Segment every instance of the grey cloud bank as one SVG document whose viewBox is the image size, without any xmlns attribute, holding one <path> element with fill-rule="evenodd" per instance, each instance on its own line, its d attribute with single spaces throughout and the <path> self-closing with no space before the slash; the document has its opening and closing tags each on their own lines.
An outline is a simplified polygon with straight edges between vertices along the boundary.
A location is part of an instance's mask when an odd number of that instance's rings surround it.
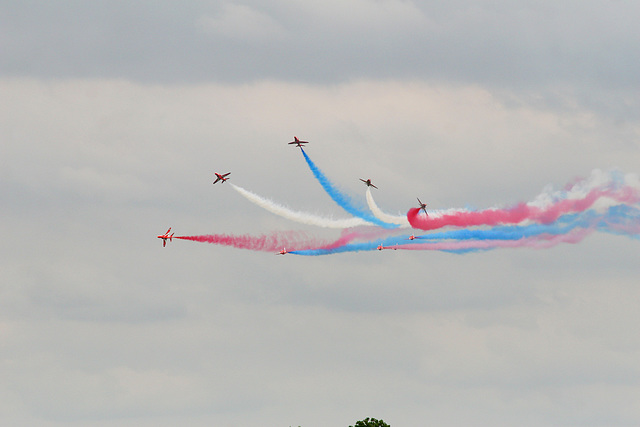
<svg viewBox="0 0 640 427">
<path fill-rule="evenodd" d="M 0 6 L 3 41 L 3 55 L 0 63 L 3 75 L 66 78 L 122 78 L 146 82 L 182 83 L 189 82 L 239 82 L 269 79 L 317 83 L 342 82 L 357 79 L 416 78 L 511 87 L 562 84 L 616 88 L 635 88 L 640 66 L 638 56 L 632 54 L 640 45 L 635 23 L 640 13 L 640 7 L 632 2 L 514 2 L 506 1 L 476 2 L 462 1 L 446 2 L 372 1 L 359 0 L 344 2 L 307 2 L 285 1 L 259 2 L 99 2 L 3 2 Z"/>
</svg>

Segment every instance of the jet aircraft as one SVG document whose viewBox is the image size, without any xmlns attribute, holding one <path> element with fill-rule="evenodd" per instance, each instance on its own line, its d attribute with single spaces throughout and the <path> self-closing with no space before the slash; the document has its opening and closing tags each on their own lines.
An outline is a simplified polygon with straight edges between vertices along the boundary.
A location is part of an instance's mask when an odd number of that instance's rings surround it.
<svg viewBox="0 0 640 427">
<path fill-rule="evenodd" d="M 365 179 L 359 179 L 363 182 L 368 186 L 378 189 L 378 187 L 376 187 L 376 186 L 372 184 L 371 179 L 363 180 Z"/>
<path fill-rule="evenodd" d="M 167 239 L 172 242 L 172 238 L 174 234 L 175 233 L 171 233 L 169 236 L 169 232 L 171 231 L 171 226 L 164 235 L 158 235 L 157 238 L 159 238 L 163 240 L 163 248 L 164 246 L 165 248 Z"/>
<path fill-rule="evenodd" d="M 422 203 L 418 197 L 417 199 L 420 205 L 419 208 L 419 210 L 423 210 L 428 217 L 428 214 L 426 210 L 426 203 Z"/>
<path fill-rule="evenodd" d="M 294 141 L 287 143 L 290 144 L 294 144 L 298 147 L 302 148 L 304 146 L 301 144 L 307 144 L 310 142 L 306 141 L 302 141 L 297 138 L 299 137 L 294 136 Z"/>
<path fill-rule="evenodd" d="M 215 171 L 216 179 L 213 183 L 214 184 L 215 184 L 220 181 L 225 182 L 231 178 L 226 178 L 230 173 L 231 172 L 224 174 L 220 174 L 216 172 Z"/>
<path fill-rule="evenodd" d="M 288 253 L 289 252 L 285 249 L 287 248 L 284 248 L 275 255 L 284 255 Z"/>
</svg>

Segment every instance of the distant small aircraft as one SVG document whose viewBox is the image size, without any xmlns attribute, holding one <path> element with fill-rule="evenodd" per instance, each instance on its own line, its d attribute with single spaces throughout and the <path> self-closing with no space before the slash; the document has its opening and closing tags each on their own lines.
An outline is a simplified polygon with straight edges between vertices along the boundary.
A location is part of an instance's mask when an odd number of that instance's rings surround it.
<svg viewBox="0 0 640 427">
<path fill-rule="evenodd" d="M 408 237 L 408 240 L 413 240 L 415 239 L 415 235 L 412 234 L 412 235 Z"/>
<path fill-rule="evenodd" d="M 428 217 L 428 214 L 426 210 L 426 203 L 422 203 L 418 197 L 417 199 L 420 205 L 419 208 L 419 210 L 423 210 Z"/>
<path fill-rule="evenodd" d="M 384 248 L 382 244 L 379 244 L 377 248 L 379 251 L 382 251 Z"/>
<path fill-rule="evenodd" d="M 215 171 L 216 179 L 213 183 L 214 184 L 215 184 L 220 181 L 225 182 L 231 178 L 226 178 L 230 173 L 231 172 L 224 174 L 220 174 L 216 172 Z"/>
<path fill-rule="evenodd" d="M 174 234 L 175 233 L 171 233 L 169 236 L 169 232 L 171 231 L 171 226 L 164 235 L 158 235 L 157 238 L 159 238 L 163 240 L 163 248 L 164 246 L 165 248 L 167 239 L 172 242 L 172 238 Z"/>
<path fill-rule="evenodd" d="M 289 252 L 285 249 L 287 248 L 284 248 L 275 255 L 284 255 L 288 253 Z"/>
<path fill-rule="evenodd" d="M 287 143 L 290 144 L 294 144 L 298 147 L 302 148 L 304 146 L 301 144 L 307 144 L 310 142 L 306 141 L 302 141 L 297 138 L 299 137 L 294 136 L 294 141 Z"/>
<path fill-rule="evenodd" d="M 371 179 L 363 180 L 365 179 L 359 179 L 363 182 L 368 186 L 378 189 L 378 187 L 376 187 L 376 186 L 372 184 Z"/>
</svg>

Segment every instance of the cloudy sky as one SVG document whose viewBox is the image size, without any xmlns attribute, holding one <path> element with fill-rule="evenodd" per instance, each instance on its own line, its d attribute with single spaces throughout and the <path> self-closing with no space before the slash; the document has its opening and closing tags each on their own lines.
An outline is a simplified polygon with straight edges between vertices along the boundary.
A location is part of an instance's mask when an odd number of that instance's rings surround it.
<svg viewBox="0 0 640 427">
<path fill-rule="evenodd" d="M 297 210 L 338 218 L 349 216 L 333 203 L 310 173 L 298 149 L 286 145 L 295 134 L 312 142 L 306 151 L 343 191 L 364 204 L 364 187 L 358 178 L 371 178 L 377 184 L 376 201 L 385 212 L 404 214 L 419 197 L 435 209 L 472 206 L 481 208 L 530 200 L 550 185 L 560 187 L 597 169 L 640 173 L 640 4 L 626 1 L 499 1 L 304 0 L 155 2 L 151 1 L 0 1 L 0 198 L 2 245 L 0 252 L 0 424 L 16 426 L 347 426 L 364 417 L 381 418 L 393 426 L 634 426 L 640 424 L 639 240 L 596 233 L 577 245 L 564 244 L 547 250 L 507 249 L 462 255 L 436 252 L 378 251 L 315 257 L 283 256 L 174 239 L 165 249 L 155 237 L 171 226 L 180 235 L 219 233 L 253 234 L 298 230 L 327 239 L 337 233 L 290 222 L 249 203 L 228 185 L 212 186 L 213 172 L 232 172 L 231 182 Z"/>
</svg>

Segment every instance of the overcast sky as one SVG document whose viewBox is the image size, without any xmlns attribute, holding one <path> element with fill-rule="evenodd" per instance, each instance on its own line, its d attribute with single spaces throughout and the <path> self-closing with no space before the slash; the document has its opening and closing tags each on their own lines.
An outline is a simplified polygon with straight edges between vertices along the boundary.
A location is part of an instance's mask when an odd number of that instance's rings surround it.
<svg viewBox="0 0 640 427">
<path fill-rule="evenodd" d="M 630 1 L 296 1 L 145 1 L 0 1 L 0 228 L 3 244 L 0 250 L 0 424 L 16 426 L 347 426 L 367 417 L 381 418 L 393 426 L 631 426 L 640 425 L 639 240 L 597 233 L 580 242 L 544 250 L 508 249 L 462 255 L 438 252 L 378 251 L 315 257 L 283 256 L 178 240 L 163 248 L 156 236 L 171 226 L 178 235 L 225 233 L 257 235 L 296 229 L 321 238 L 335 238 L 339 232 L 289 222 L 250 203 L 227 184 L 212 186 L 213 172 L 232 172 L 230 182 L 295 209 L 333 218 L 348 218 L 320 188 L 297 149 L 287 145 L 293 135 L 311 141 L 306 152 L 342 190 L 364 206 L 365 189 L 358 178 L 371 178 L 378 187 L 376 202 L 385 213 L 404 214 L 419 197 L 435 209 L 496 206 L 531 200 L 549 185 L 559 188 L 595 169 L 640 173 L 640 5 Z"/>
</svg>

